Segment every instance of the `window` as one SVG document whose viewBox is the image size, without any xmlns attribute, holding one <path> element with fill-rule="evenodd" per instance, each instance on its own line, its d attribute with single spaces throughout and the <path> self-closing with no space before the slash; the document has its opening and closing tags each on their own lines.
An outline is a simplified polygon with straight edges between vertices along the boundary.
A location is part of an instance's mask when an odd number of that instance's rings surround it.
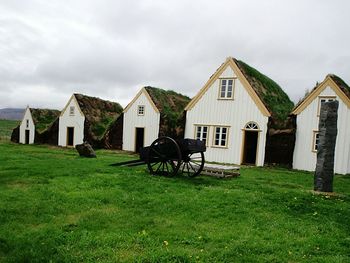
<svg viewBox="0 0 350 263">
<path fill-rule="evenodd" d="M 140 115 L 144 115 L 145 111 L 145 106 L 143 105 L 139 105 L 138 108 L 137 112 L 139 116 Z"/>
<path fill-rule="evenodd" d="M 208 136 L 209 128 L 208 126 L 196 126 L 196 129 L 195 134 L 196 132 L 195 138 L 200 140 L 204 142 L 206 146 L 207 144 L 207 140 Z"/>
<path fill-rule="evenodd" d="M 336 97 L 334 96 L 327 96 L 323 97 L 319 97 L 318 111 L 317 115 L 319 116 L 320 115 L 320 111 L 322 103 L 328 102 L 336 100 Z"/>
<path fill-rule="evenodd" d="M 75 107 L 74 106 L 70 106 L 70 112 L 69 110 L 70 114 L 70 115 L 74 115 L 75 113 Z"/>
<path fill-rule="evenodd" d="M 319 145 L 320 140 L 319 133 L 318 131 L 314 131 L 313 134 L 313 149 L 311 149 L 315 152 L 317 152 Z"/>
<path fill-rule="evenodd" d="M 227 139 L 228 131 L 228 127 L 214 127 L 215 129 L 214 142 L 214 146 L 221 147 L 226 147 L 227 145 Z"/>
<path fill-rule="evenodd" d="M 259 129 L 258 125 L 254 122 L 250 122 L 246 124 L 245 129 L 246 130 L 257 130 Z"/>
<path fill-rule="evenodd" d="M 234 80 L 235 79 L 221 79 L 220 82 L 220 88 L 219 95 L 219 99 L 233 99 Z"/>
<path fill-rule="evenodd" d="M 26 128 L 29 128 L 29 120 L 27 118 L 26 123 Z"/>
</svg>

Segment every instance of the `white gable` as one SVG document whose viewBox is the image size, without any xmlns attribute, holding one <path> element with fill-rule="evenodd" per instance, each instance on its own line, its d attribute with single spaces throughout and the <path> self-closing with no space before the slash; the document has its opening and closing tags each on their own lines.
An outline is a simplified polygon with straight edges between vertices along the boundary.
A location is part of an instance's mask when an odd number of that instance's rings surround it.
<svg viewBox="0 0 350 263">
<path fill-rule="evenodd" d="M 26 133 L 28 134 L 29 131 L 29 144 L 33 144 L 34 143 L 35 135 L 35 126 L 29 107 L 27 107 L 25 111 L 24 116 L 21 122 L 19 130 L 19 143 L 23 143 L 22 144 L 26 143 Z"/>
<path fill-rule="evenodd" d="M 123 150 L 131 151 L 135 151 L 136 133 L 136 128 L 144 128 L 144 146 L 150 145 L 158 136 L 159 132 L 160 114 L 155 110 L 154 106 L 144 88 L 142 90 L 127 108 L 124 112 L 123 133 Z M 144 111 L 143 115 L 139 114 L 138 110 L 139 106 L 142 106 Z"/>
<path fill-rule="evenodd" d="M 68 102 L 66 106 L 62 112 L 59 118 L 59 127 L 58 146 L 67 146 L 67 131 L 68 127 L 74 127 L 74 146 L 83 143 L 84 135 L 84 124 L 85 118 L 81 111 L 79 106 L 74 96 L 72 96 Z"/>
<path fill-rule="evenodd" d="M 209 125 L 211 127 L 209 131 L 209 143 L 206 154 L 206 159 L 210 161 L 241 164 L 243 141 L 243 129 L 248 122 L 256 122 L 260 128 L 257 161 L 257 165 L 263 165 L 264 159 L 265 142 L 267 127 L 268 117 L 264 116 L 259 108 L 254 101 L 241 81 L 230 65 L 222 73 L 210 86 L 202 96 L 191 109 L 187 111 L 185 137 L 194 138 L 195 130 L 195 126 L 199 124 Z M 219 148 L 213 147 L 212 143 L 214 138 L 214 126 L 225 126 L 229 127 L 228 142 L 227 148 Z M 227 99 L 225 100 L 219 99 L 220 83 L 220 78 L 235 78 L 234 91 L 233 99 Z"/>
<path fill-rule="evenodd" d="M 297 115 L 297 125 L 296 140 L 293 159 L 293 168 L 303 170 L 314 171 L 316 166 L 317 154 L 313 149 L 314 141 L 314 133 L 318 130 L 319 116 L 318 118 L 319 106 L 319 102 L 320 98 L 333 98 L 339 100 L 338 117 L 338 132 L 335 153 L 335 172 L 342 174 L 350 173 L 350 111 L 349 109 L 342 99 L 340 99 L 332 86 L 328 85 L 304 110 Z"/>
</svg>

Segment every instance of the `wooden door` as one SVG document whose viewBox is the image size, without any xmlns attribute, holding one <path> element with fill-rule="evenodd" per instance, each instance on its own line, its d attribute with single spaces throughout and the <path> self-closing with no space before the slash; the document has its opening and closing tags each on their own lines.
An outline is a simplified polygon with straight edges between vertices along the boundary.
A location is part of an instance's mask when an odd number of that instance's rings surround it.
<svg viewBox="0 0 350 263">
<path fill-rule="evenodd" d="M 244 147 L 243 164 L 251 164 L 256 165 L 257 150 L 258 144 L 258 134 L 260 134 L 256 131 L 251 131 L 245 130 L 244 139 Z"/>
<path fill-rule="evenodd" d="M 140 148 L 144 147 L 144 128 L 136 128 L 136 137 L 135 148 L 135 152 L 139 152 L 140 150 Z"/>
<path fill-rule="evenodd" d="M 74 146 L 74 127 L 67 127 L 67 146 Z"/>
<path fill-rule="evenodd" d="M 30 130 L 25 130 L 25 144 L 29 144 L 30 136 Z"/>
</svg>

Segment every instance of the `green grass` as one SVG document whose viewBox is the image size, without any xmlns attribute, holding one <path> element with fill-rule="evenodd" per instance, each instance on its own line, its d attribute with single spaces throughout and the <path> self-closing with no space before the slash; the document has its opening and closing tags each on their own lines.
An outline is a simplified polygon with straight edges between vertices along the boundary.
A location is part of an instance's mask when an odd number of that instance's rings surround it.
<svg viewBox="0 0 350 263">
<path fill-rule="evenodd" d="M 0 141 L 6 141 L 10 140 L 12 132 L 12 131 L 19 123 L 19 121 L 9 120 L 1 120 L 0 118 Z"/>
<path fill-rule="evenodd" d="M 144 167 L 124 168 L 108 166 L 114 162 L 127 160 L 136 156 L 106 151 L 97 151 L 98 159 L 79 158 L 74 150 L 4 143 L 0 143 L 0 262 L 215 262 L 350 262 L 350 176 L 335 176 L 334 187 L 337 194 L 333 196 L 316 195 L 312 193 L 313 178 L 311 173 L 272 168 L 242 168 L 240 178 L 223 180 L 203 176 L 192 179 L 180 177 L 170 178 L 149 176 Z"/>
</svg>

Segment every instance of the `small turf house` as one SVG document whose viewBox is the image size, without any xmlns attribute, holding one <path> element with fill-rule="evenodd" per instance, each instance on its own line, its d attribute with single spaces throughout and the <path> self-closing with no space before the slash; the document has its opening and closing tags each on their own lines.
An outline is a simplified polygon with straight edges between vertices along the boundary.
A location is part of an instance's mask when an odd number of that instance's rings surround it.
<svg viewBox="0 0 350 263">
<path fill-rule="evenodd" d="M 122 107 L 117 103 L 104 100 L 101 99 L 80 94 L 73 94 L 64 108 L 61 112 L 59 119 L 58 132 L 58 146 L 73 147 L 86 141 L 95 147 L 99 147 L 100 141 L 109 125 L 122 113 Z"/>
<path fill-rule="evenodd" d="M 138 152 L 141 147 L 150 145 L 152 142 L 160 136 L 169 136 L 175 138 L 183 137 L 184 125 L 184 109 L 190 100 L 188 97 L 170 90 L 165 90 L 148 86 L 141 89 L 131 102 L 127 106 L 124 110 L 123 117 L 122 138 L 122 149 L 129 151 Z M 113 132 L 121 132 L 120 130 Z"/>
<path fill-rule="evenodd" d="M 12 134 L 11 139 L 12 141 L 17 142 L 24 144 L 45 143 L 42 139 L 42 134 L 44 134 L 46 130 L 58 117 L 60 113 L 58 110 L 44 109 L 29 108 L 29 105 L 25 110 L 23 118 L 19 126 L 15 128 Z"/>
<path fill-rule="evenodd" d="M 317 151 L 319 139 L 318 130 L 320 107 L 323 102 L 335 100 L 339 100 L 337 128 L 338 132 L 336 141 L 335 156 L 335 162 L 334 169 L 335 173 L 344 174 L 350 173 L 350 87 L 339 77 L 333 74 L 328 74 L 322 83 L 317 85 L 304 99 L 299 102 L 292 112 L 296 117 L 297 129 L 295 146 L 293 158 L 293 168 L 295 169 L 311 171 L 315 171 L 317 158 Z"/>
<path fill-rule="evenodd" d="M 272 80 L 259 72 L 242 61 L 229 57 L 217 70 L 210 78 L 204 86 L 186 107 L 186 120 L 185 137 L 199 139 L 205 141 L 207 147 L 206 156 L 206 160 L 216 162 L 238 164 L 250 164 L 260 166 L 264 165 L 266 139 L 270 123 L 278 122 L 270 120 L 284 120 L 293 107 L 293 104 L 283 90 Z"/>
</svg>

